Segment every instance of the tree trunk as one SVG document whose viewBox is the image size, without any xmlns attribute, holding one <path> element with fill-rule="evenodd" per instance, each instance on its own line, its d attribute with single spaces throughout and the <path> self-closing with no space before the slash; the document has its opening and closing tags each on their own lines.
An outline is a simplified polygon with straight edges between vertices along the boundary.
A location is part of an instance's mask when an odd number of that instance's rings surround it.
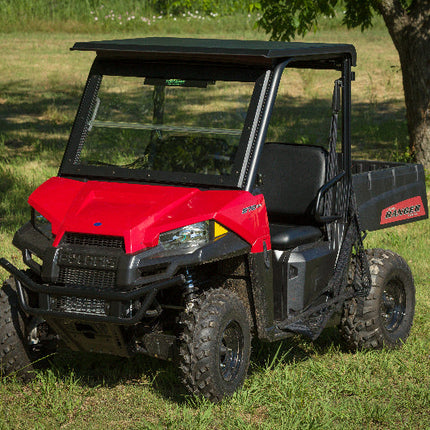
<svg viewBox="0 0 430 430">
<path fill-rule="evenodd" d="M 416 46 L 418 44 L 416 40 L 409 40 L 409 42 L 404 42 L 402 47 L 398 50 L 402 69 L 408 127 L 411 153 L 415 156 L 416 160 L 424 165 L 426 169 L 430 169 L 430 41 L 425 42 L 426 47 L 421 49 Z"/>
<path fill-rule="evenodd" d="M 159 85 L 155 85 L 153 92 L 153 124 L 162 125 L 164 121 L 165 92 L 165 86 Z M 151 136 L 150 141 L 152 145 L 158 140 L 162 137 L 161 131 L 157 129 L 151 130 Z"/>
<path fill-rule="evenodd" d="M 430 0 L 417 0 L 413 2 L 410 10 L 406 11 L 401 5 L 399 0 L 379 0 L 375 6 L 382 15 L 399 55 L 402 71 L 408 128 L 410 141 L 409 145 L 412 154 L 416 160 L 424 165 L 426 169 L 430 169 Z"/>
</svg>

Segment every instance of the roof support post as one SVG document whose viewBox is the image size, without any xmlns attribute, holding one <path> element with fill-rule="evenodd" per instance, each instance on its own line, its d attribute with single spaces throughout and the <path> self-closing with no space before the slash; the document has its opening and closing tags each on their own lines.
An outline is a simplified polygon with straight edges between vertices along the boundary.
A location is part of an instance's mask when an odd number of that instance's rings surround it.
<svg viewBox="0 0 430 430">
<path fill-rule="evenodd" d="M 349 202 L 349 196 L 351 180 L 351 58 L 348 56 L 344 58 L 342 65 L 342 82 L 343 86 L 342 91 L 342 142 L 343 162 L 343 166 L 346 176 L 348 199 Z"/>
<path fill-rule="evenodd" d="M 247 154 L 249 158 L 244 166 L 246 165 L 246 170 L 243 169 L 240 180 L 240 186 L 245 179 L 245 190 L 252 193 L 258 169 L 258 163 L 263 146 L 266 138 L 267 130 L 277 93 L 280 81 L 284 70 L 287 65 L 295 59 L 291 58 L 276 66 L 270 77 L 272 81 L 271 85 L 266 84 L 266 88 L 261 92 L 261 104 L 259 103 L 254 122 L 255 130 L 251 133 L 248 145 Z"/>
</svg>

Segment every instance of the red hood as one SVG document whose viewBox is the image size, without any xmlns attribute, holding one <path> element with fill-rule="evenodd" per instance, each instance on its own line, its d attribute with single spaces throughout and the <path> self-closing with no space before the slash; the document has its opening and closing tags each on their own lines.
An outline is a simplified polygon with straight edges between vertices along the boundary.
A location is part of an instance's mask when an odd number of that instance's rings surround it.
<svg viewBox="0 0 430 430">
<path fill-rule="evenodd" d="M 65 231 L 124 237 L 126 250 L 129 254 L 145 248 L 157 245 L 159 233 L 209 219 L 215 219 L 226 227 L 235 232 L 254 246 L 262 236 L 266 241 L 269 234 L 263 196 L 254 196 L 248 192 L 236 190 L 210 190 L 204 191 L 194 188 L 92 181 L 84 182 L 55 177 L 48 180 L 33 192 L 29 198 L 29 204 L 48 219 L 52 224 L 52 231 L 57 236 L 53 245 L 57 246 Z M 256 204 L 256 210 L 242 210 Z"/>
</svg>

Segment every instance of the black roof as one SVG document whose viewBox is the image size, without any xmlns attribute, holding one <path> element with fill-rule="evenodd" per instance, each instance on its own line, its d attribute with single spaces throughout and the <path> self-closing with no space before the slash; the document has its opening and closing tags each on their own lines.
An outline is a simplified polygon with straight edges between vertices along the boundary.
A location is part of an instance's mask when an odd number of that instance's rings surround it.
<svg viewBox="0 0 430 430">
<path fill-rule="evenodd" d="M 101 57 L 136 58 L 162 60 L 203 61 L 262 66 L 271 66 L 287 59 L 293 59 L 294 65 L 303 67 L 334 68 L 339 67 L 339 61 L 345 57 L 350 56 L 354 67 L 356 63 L 356 52 L 354 46 L 349 44 L 338 44 L 262 41 L 182 38 L 162 37 L 149 37 L 145 38 L 83 42 L 76 42 L 71 50 L 94 51 Z"/>
</svg>

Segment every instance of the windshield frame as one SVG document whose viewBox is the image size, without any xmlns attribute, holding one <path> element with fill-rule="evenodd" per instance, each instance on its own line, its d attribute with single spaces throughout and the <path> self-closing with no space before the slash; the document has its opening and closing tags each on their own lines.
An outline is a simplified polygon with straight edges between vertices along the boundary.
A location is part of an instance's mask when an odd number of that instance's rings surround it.
<svg viewBox="0 0 430 430">
<path fill-rule="evenodd" d="M 249 163 L 250 151 L 256 132 L 256 118 L 260 117 L 262 92 L 266 91 L 267 69 L 259 67 L 243 67 L 235 65 L 225 65 L 202 63 L 185 63 L 159 62 L 112 58 L 113 59 L 96 58 L 90 71 L 59 171 L 58 175 L 64 177 L 112 181 L 126 181 L 150 183 L 160 183 L 209 187 L 243 188 L 245 181 L 243 172 L 245 165 Z M 100 166 L 77 164 L 80 152 L 85 142 L 88 125 L 98 93 L 103 75 L 110 76 L 137 77 L 164 79 L 175 77 L 186 79 L 234 81 L 245 82 L 255 82 L 239 141 L 231 175 L 213 175 L 197 173 L 169 172 L 150 170 L 132 170 L 125 168 L 113 166 Z"/>
</svg>

